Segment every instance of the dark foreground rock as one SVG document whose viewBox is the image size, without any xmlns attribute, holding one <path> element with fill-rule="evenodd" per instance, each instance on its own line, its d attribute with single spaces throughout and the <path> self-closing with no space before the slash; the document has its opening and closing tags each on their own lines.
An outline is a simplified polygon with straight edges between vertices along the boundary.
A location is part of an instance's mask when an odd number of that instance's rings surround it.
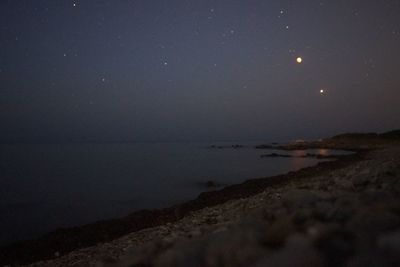
<svg viewBox="0 0 400 267">
<path fill-rule="evenodd" d="M 212 190 L 210 189 L 215 189 L 220 188 L 225 186 L 227 185 L 214 180 L 207 180 L 209 181 L 199 183 L 199 184 L 207 189 Z"/>
</svg>

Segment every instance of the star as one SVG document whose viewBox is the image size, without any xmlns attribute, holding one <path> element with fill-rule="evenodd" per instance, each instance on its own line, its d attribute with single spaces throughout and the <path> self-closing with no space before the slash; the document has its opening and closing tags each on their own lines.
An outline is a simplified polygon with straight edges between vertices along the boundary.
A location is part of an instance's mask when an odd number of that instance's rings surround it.
<svg viewBox="0 0 400 267">
<path fill-rule="evenodd" d="M 303 60 L 302 57 L 297 57 L 296 60 L 297 63 L 300 64 L 304 61 Z"/>
</svg>

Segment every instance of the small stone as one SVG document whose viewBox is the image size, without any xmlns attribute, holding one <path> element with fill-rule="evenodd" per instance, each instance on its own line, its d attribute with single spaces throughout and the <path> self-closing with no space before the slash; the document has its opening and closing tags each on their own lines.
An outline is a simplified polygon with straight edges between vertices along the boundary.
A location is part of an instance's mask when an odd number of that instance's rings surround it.
<svg viewBox="0 0 400 267">
<path fill-rule="evenodd" d="M 198 229 L 196 229 L 192 231 L 187 235 L 191 238 L 196 237 L 201 235 L 201 231 Z"/>
</svg>

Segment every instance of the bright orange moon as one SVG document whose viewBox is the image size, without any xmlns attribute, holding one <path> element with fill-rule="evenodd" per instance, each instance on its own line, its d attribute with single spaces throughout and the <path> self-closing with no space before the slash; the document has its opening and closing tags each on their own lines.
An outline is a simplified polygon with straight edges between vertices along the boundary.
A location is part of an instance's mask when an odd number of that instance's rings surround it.
<svg viewBox="0 0 400 267">
<path fill-rule="evenodd" d="M 300 64 L 301 62 L 302 64 L 303 59 L 301 57 L 297 57 L 296 62 Z"/>
</svg>

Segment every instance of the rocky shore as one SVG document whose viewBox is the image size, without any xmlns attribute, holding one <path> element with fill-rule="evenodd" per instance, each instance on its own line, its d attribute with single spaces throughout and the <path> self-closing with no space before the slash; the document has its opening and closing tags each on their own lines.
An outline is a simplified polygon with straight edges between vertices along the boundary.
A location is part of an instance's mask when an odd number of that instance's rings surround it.
<svg viewBox="0 0 400 267">
<path fill-rule="evenodd" d="M 213 192 L 204 193 L 197 199 L 179 206 L 149 214 L 150 228 L 143 228 L 104 242 L 100 240 L 94 245 L 68 252 L 58 248 L 55 243 L 50 260 L 33 263 L 29 266 L 295 266 L 400 266 L 400 143 L 396 141 L 374 141 L 359 142 L 340 140 L 335 147 L 333 140 L 318 142 L 320 147 L 345 148 L 359 152 L 354 155 L 344 156 L 336 161 L 323 162 L 316 166 L 279 176 L 251 180 L 239 185 L 232 186 Z M 11 257 L 10 251 L 2 251 L 3 261 L 13 259 L 13 264 L 18 266 L 18 256 Z M 26 248 L 13 248 L 19 255 L 33 253 L 26 244 Z M 118 220 L 101 226 L 118 225 Z M 67 240 L 74 231 L 63 233 Z M 58 242 L 62 243 L 62 234 Z M 96 229 L 92 224 L 89 228 Z"/>
</svg>

